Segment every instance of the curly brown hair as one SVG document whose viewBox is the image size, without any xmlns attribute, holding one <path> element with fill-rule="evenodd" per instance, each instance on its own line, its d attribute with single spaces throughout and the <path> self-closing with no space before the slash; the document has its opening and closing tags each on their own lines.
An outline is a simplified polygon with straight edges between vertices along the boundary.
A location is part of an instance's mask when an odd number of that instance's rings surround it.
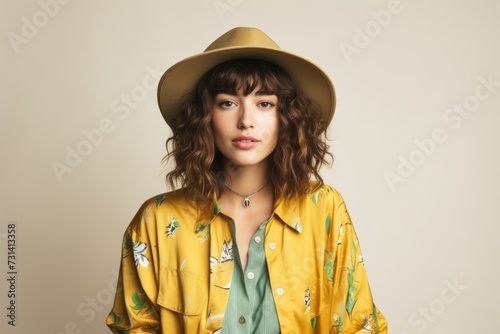
<svg viewBox="0 0 500 334">
<path fill-rule="evenodd" d="M 211 112 L 216 94 L 225 91 L 241 91 L 246 96 L 258 88 L 276 95 L 278 99 L 279 134 L 277 147 L 270 156 L 270 181 L 274 187 L 274 199 L 288 199 L 302 196 L 324 184 L 319 172 L 321 165 L 333 163 L 333 156 L 328 151 L 324 130 L 327 126 L 313 107 L 312 103 L 298 88 L 294 81 L 278 66 L 263 60 L 251 59 L 236 59 L 219 64 L 206 73 L 200 80 L 195 90 L 182 101 L 183 110 L 173 122 L 172 128 L 173 134 L 166 142 L 167 154 L 164 160 L 174 159 L 175 164 L 174 169 L 167 174 L 167 181 L 173 189 L 180 185 L 188 195 L 199 203 L 209 206 L 222 191 L 224 179 L 223 156 L 215 146 Z M 317 181 L 312 190 L 310 181 L 312 177 Z M 332 157 L 331 163 L 327 161 L 326 156 Z"/>
</svg>

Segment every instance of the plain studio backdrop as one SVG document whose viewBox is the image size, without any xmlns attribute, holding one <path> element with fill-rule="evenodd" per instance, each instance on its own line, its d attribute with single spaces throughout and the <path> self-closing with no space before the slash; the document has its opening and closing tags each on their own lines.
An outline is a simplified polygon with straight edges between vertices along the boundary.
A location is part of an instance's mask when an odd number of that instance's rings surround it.
<svg viewBox="0 0 500 334">
<path fill-rule="evenodd" d="M 170 130 L 161 118 L 156 101 L 156 85 L 162 72 L 180 59 L 202 51 L 210 42 L 234 26 L 254 26 L 263 30 L 285 49 L 304 56 L 319 64 L 332 78 L 337 90 L 338 107 L 328 133 L 335 162 L 332 168 L 321 171 L 326 181 L 343 193 L 360 239 L 375 301 L 389 321 L 391 334 L 437 333 L 498 333 L 499 294 L 499 167 L 500 46 L 498 42 L 500 2 L 492 0 L 471 1 L 387 0 L 379 1 L 299 0 L 100 1 L 38 0 L 1 3 L 0 159 L 0 329 L 1 333 L 48 334 L 107 333 L 104 320 L 112 305 L 124 229 L 144 200 L 167 189 L 163 178 L 168 167 L 161 164 Z"/>
</svg>

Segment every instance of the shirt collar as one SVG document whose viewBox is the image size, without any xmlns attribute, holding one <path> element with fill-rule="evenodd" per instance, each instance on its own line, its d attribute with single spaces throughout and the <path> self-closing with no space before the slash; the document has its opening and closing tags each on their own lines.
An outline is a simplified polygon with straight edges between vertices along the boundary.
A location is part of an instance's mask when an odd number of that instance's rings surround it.
<svg viewBox="0 0 500 334">
<path fill-rule="evenodd" d="M 300 199 L 296 198 L 290 199 L 279 199 L 275 206 L 274 215 L 279 217 L 284 223 L 296 231 L 300 233 L 302 232 L 302 228 L 300 220 Z"/>
<path fill-rule="evenodd" d="M 273 215 L 278 217 L 282 222 L 290 227 L 294 230 L 300 233 L 302 232 L 302 228 L 300 220 L 300 201 L 297 197 L 292 199 L 280 199 L 275 203 L 275 207 Z M 207 215 L 207 217 L 199 219 L 199 224 L 197 224 L 197 230 L 202 226 L 207 226 L 221 213 L 221 209 L 216 201 L 214 201 L 213 206 L 213 211 L 211 215 Z"/>
</svg>

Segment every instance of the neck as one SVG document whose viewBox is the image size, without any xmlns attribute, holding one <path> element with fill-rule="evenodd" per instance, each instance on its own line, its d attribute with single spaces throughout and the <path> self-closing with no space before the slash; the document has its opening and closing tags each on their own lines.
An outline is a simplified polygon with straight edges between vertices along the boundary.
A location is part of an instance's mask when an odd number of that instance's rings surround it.
<svg viewBox="0 0 500 334">
<path fill-rule="evenodd" d="M 223 203 L 226 208 L 232 207 L 236 209 L 245 208 L 245 212 L 252 211 L 257 208 L 261 207 L 262 203 L 267 203 L 268 206 L 273 204 L 273 188 L 269 181 L 269 174 L 267 166 L 243 166 L 234 167 L 230 165 L 226 165 L 226 173 L 227 177 L 226 182 L 227 186 L 223 191 L 219 199 L 220 204 Z M 250 200 L 251 206 L 244 208 L 242 204 L 245 196 L 251 195 Z M 231 187 L 232 191 L 227 188 Z"/>
<path fill-rule="evenodd" d="M 225 170 L 228 178 L 227 183 L 231 188 L 237 192 L 245 195 L 250 194 L 258 190 L 264 186 L 269 180 L 269 173 L 268 169 L 267 164 L 264 164 L 252 166 L 235 166 L 230 163 L 226 163 Z"/>
</svg>

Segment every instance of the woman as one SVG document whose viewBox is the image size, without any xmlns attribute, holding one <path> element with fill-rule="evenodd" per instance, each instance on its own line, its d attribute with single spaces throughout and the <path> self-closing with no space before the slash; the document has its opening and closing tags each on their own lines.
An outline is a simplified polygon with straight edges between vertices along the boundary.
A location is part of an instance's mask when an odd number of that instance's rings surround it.
<svg viewBox="0 0 500 334">
<path fill-rule="evenodd" d="M 171 186 L 178 190 L 157 196 L 145 202 L 129 226 L 124 237 L 121 268 L 114 306 L 106 322 L 114 333 L 387 333 L 387 321 L 374 306 L 357 238 L 343 200 L 339 193 L 323 183 L 319 171 L 329 153 L 323 136 L 335 109 L 334 88 L 327 75 L 311 62 L 282 50 L 260 30 L 251 28 L 235 28 L 220 37 L 202 53 L 181 61 L 166 71 L 159 84 L 158 94 L 160 110 L 174 132 L 167 142 L 168 158 L 174 159 L 175 167 L 167 176 Z"/>
</svg>

